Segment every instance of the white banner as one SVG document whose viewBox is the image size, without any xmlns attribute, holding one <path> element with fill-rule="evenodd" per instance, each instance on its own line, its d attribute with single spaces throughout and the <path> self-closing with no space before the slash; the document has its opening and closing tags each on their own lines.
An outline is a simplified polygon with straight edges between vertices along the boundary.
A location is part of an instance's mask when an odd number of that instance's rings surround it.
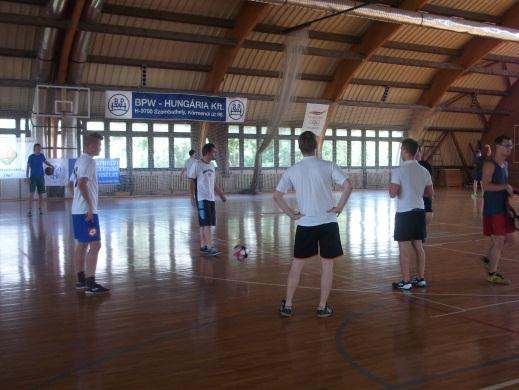
<svg viewBox="0 0 519 390">
<path fill-rule="evenodd" d="M 306 109 L 302 132 L 307 131 L 311 131 L 319 136 L 324 131 L 324 127 L 326 123 L 327 114 L 328 114 L 329 105 L 323 104 L 318 104 L 308 103 Z"/>
<path fill-rule="evenodd" d="M 68 173 L 68 159 L 47 159 L 47 161 L 55 167 L 53 175 L 45 175 L 45 186 L 63 186 L 67 185 L 67 180 L 69 176 Z"/>
<path fill-rule="evenodd" d="M 0 135 L 0 179 L 17 179 L 26 177 L 26 172 L 28 156 L 32 153 L 33 143 L 34 145 L 34 139 L 30 138 L 18 137 L 18 138 L 14 135 Z"/>
</svg>

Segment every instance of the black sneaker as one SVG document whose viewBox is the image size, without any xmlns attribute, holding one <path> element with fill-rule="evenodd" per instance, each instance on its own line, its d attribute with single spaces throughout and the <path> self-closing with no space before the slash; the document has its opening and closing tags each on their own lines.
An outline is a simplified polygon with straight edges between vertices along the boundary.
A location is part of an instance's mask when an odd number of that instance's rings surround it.
<svg viewBox="0 0 519 390">
<path fill-rule="evenodd" d="M 209 248 L 206 246 L 202 246 L 204 247 L 200 247 L 200 252 L 206 254 L 208 252 Z"/>
<path fill-rule="evenodd" d="M 423 278 L 413 277 L 413 279 L 411 281 L 412 286 L 415 287 L 419 287 L 423 288 L 427 287 L 427 283 L 425 279 Z"/>
<path fill-rule="evenodd" d="M 83 290 L 87 289 L 87 286 L 85 282 L 77 282 L 75 285 L 76 290 Z"/>
<path fill-rule="evenodd" d="M 107 293 L 111 290 L 108 288 L 104 287 L 101 285 L 97 283 L 94 283 L 92 286 L 88 287 L 85 291 L 86 294 L 91 295 L 98 295 Z"/>
<path fill-rule="evenodd" d="M 282 300 L 281 303 L 279 310 L 279 314 L 282 316 L 287 317 L 291 317 L 293 313 L 293 311 L 292 307 L 287 307 L 286 304 L 286 300 Z"/>
<path fill-rule="evenodd" d="M 401 281 L 393 283 L 392 285 L 394 289 L 400 289 L 398 290 L 408 291 L 412 289 L 412 283 L 410 282 L 406 282 L 403 280 L 401 280 Z"/>
<path fill-rule="evenodd" d="M 28 210 L 27 216 L 30 217 L 32 217 L 32 210 Z"/>
<path fill-rule="evenodd" d="M 482 262 L 484 266 L 488 269 L 490 266 L 490 259 L 486 258 L 488 257 L 483 256 L 481 259 Z"/>
<path fill-rule="evenodd" d="M 218 256 L 221 252 L 214 247 L 209 247 L 207 251 L 205 252 L 204 253 L 210 256 Z"/>
<path fill-rule="evenodd" d="M 317 317 L 322 318 L 324 318 L 332 316 L 333 312 L 333 309 L 329 306 L 327 305 L 323 308 L 318 308 L 316 312 Z"/>
<path fill-rule="evenodd" d="M 43 215 L 43 212 L 41 208 L 39 210 L 39 215 Z"/>
</svg>

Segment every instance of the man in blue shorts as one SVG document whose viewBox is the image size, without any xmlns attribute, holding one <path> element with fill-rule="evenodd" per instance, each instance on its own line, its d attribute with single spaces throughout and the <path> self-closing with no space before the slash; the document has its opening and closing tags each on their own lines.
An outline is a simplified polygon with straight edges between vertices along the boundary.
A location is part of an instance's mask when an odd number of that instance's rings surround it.
<svg viewBox="0 0 519 390">
<path fill-rule="evenodd" d="M 77 275 L 76 289 L 83 290 L 89 295 L 96 295 L 109 292 L 109 289 L 95 282 L 95 274 L 99 251 L 101 247 L 100 238 L 100 230 L 98 214 L 98 184 L 96 170 L 96 163 L 93 157 L 100 154 L 102 137 L 98 132 L 84 136 L 84 152 L 76 161 L 71 179 L 74 186 L 74 196 L 72 206 L 72 213 L 74 236 L 76 243 L 74 258 Z"/>
<path fill-rule="evenodd" d="M 29 183 L 30 187 L 30 191 L 28 205 L 29 205 L 28 216 L 32 217 L 32 205 L 34 193 L 37 189 L 38 195 L 39 214 L 42 215 L 42 209 L 43 195 L 46 191 L 45 186 L 45 175 L 43 165 L 44 164 L 52 168 L 55 168 L 46 159 L 45 155 L 41 151 L 41 146 L 38 142 L 33 148 L 34 153 L 29 156 L 26 171 L 26 179 Z"/>
</svg>

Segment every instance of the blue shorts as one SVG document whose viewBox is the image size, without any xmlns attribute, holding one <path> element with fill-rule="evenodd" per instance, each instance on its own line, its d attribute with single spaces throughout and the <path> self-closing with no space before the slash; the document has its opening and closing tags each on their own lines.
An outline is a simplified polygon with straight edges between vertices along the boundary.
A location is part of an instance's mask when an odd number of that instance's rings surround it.
<svg viewBox="0 0 519 390">
<path fill-rule="evenodd" d="M 92 221 L 86 221 L 85 214 L 73 214 L 72 217 L 73 223 L 73 227 L 74 239 L 82 243 L 87 243 L 96 241 L 100 241 L 100 229 L 98 215 L 94 213 Z"/>
</svg>

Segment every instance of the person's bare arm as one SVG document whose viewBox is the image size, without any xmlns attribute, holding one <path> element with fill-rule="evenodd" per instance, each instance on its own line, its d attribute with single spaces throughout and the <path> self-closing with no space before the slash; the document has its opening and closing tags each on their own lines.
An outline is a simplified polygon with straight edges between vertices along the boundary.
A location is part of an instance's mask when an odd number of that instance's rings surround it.
<svg viewBox="0 0 519 390">
<path fill-rule="evenodd" d="M 197 205 L 196 204 L 196 200 L 195 191 L 194 180 L 190 179 L 189 182 L 189 188 L 191 201 L 193 206 Z"/>
<path fill-rule="evenodd" d="M 30 175 L 30 166 L 31 165 L 27 164 L 26 173 L 26 181 L 29 181 Z"/>
<path fill-rule="evenodd" d="M 342 187 L 343 187 L 341 197 L 337 205 L 328 211 L 328 212 L 332 213 L 332 212 L 337 214 L 338 215 L 342 212 L 347 202 L 348 201 L 353 189 L 353 185 L 349 179 L 345 180 Z"/>
<path fill-rule="evenodd" d="M 77 185 L 79 190 L 81 194 L 85 200 L 88 206 L 88 210 L 86 214 L 86 220 L 90 222 L 93 218 L 94 209 L 93 211 L 93 205 L 88 192 L 88 178 L 84 177 L 78 179 L 78 183 Z"/>
<path fill-rule="evenodd" d="M 389 186 L 389 193 L 391 198 L 397 198 L 400 192 L 400 185 L 392 183 L 390 183 Z"/>
<path fill-rule="evenodd" d="M 432 184 L 427 186 L 426 186 L 424 191 L 424 195 L 423 196 L 427 198 L 433 198 L 434 194 L 434 189 Z"/>
<path fill-rule="evenodd" d="M 286 202 L 284 198 L 284 193 L 278 191 L 274 191 L 273 198 L 275 202 L 282 211 L 293 220 L 297 220 L 304 216 L 304 215 L 299 212 L 296 213 L 295 211 L 291 209 L 289 205 Z"/>
<path fill-rule="evenodd" d="M 227 199 L 223 191 L 215 184 L 215 191 L 219 196 L 223 202 L 226 202 Z"/>
</svg>

